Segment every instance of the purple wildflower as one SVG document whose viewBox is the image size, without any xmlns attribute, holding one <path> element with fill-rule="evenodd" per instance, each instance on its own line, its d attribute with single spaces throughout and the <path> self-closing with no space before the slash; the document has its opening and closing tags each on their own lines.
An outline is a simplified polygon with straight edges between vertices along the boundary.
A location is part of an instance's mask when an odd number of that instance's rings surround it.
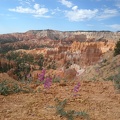
<svg viewBox="0 0 120 120">
<path fill-rule="evenodd" d="M 38 74 L 38 80 L 42 81 L 40 82 L 44 81 L 45 76 L 43 75 L 45 74 L 40 73 L 42 74 Z"/>
<path fill-rule="evenodd" d="M 32 76 L 29 74 L 28 73 L 27 78 L 30 78 Z"/>
<path fill-rule="evenodd" d="M 44 68 L 42 71 L 42 72 L 44 75 L 46 71 L 45 70 Z"/>
<path fill-rule="evenodd" d="M 44 68 L 40 74 L 38 74 L 38 80 L 42 81 L 40 82 L 44 81 L 45 77 L 45 71 Z"/>
<path fill-rule="evenodd" d="M 44 83 L 44 88 L 46 89 L 50 88 L 50 87 L 52 83 L 52 78 L 48 77 L 45 77 L 46 72 L 44 68 L 40 74 L 38 74 L 38 80 L 39 80 Z"/>
<path fill-rule="evenodd" d="M 52 79 L 49 77 L 48 76 L 45 80 L 44 84 L 44 88 L 47 89 L 49 89 L 52 83 Z"/>
<path fill-rule="evenodd" d="M 74 92 L 78 92 L 80 87 L 80 82 L 78 82 L 76 86 L 75 86 L 73 90 Z"/>
</svg>

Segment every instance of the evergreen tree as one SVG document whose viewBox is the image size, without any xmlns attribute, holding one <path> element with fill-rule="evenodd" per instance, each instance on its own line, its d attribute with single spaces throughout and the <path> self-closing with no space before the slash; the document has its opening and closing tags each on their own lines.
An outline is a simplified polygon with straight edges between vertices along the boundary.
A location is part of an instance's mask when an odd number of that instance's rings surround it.
<svg viewBox="0 0 120 120">
<path fill-rule="evenodd" d="M 118 55 L 119 53 L 120 55 L 120 38 L 119 41 L 117 41 L 114 51 L 114 56 Z"/>
</svg>

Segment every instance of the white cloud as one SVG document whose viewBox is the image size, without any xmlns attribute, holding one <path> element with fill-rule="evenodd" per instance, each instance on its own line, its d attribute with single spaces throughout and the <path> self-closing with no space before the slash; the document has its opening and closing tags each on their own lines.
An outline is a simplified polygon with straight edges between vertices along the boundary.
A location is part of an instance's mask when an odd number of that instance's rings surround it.
<svg viewBox="0 0 120 120">
<path fill-rule="evenodd" d="M 78 6 L 74 6 L 73 5 L 72 10 L 77 10 L 78 8 Z"/>
<path fill-rule="evenodd" d="M 120 24 L 114 24 L 110 25 L 106 25 L 106 26 L 115 30 L 120 30 Z"/>
<path fill-rule="evenodd" d="M 118 14 L 119 16 L 119 12 L 115 9 L 104 9 L 103 12 L 100 13 L 97 18 L 100 20 L 106 19 L 117 16 Z"/>
<path fill-rule="evenodd" d="M 59 2 L 60 2 L 64 5 L 69 8 L 71 8 L 71 10 L 67 10 L 63 12 L 65 12 L 65 17 L 66 17 L 71 21 L 81 21 L 93 19 L 93 18 L 98 20 L 102 20 L 107 19 L 120 15 L 117 9 L 107 9 L 109 8 L 103 9 L 92 9 L 94 10 L 88 9 L 79 9 L 77 5 L 74 5 L 71 1 L 67 0 L 59 0 Z M 94 1 L 99 2 L 103 0 L 92 0 L 90 1 Z M 120 0 L 116 0 L 114 0 L 118 2 L 119 1 L 119 7 L 120 5 Z"/>
<path fill-rule="evenodd" d="M 46 17 L 44 14 L 48 12 L 48 9 L 43 7 L 39 7 L 41 6 L 38 4 L 34 4 L 33 8 L 27 7 L 18 6 L 18 7 L 12 9 L 8 9 L 8 10 L 13 12 L 24 13 L 33 14 L 34 17 L 44 17 L 45 16 Z"/>
<path fill-rule="evenodd" d="M 40 7 L 40 5 L 39 4 L 35 4 L 34 7 L 37 11 Z"/>
<path fill-rule="evenodd" d="M 34 13 L 34 10 L 30 8 L 23 8 L 22 6 L 18 6 L 18 7 L 11 9 L 9 9 L 9 11 L 21 13 Z"/>
<path fill-rule="evenodd" d="M 58 8 L 60 7 L 55 8 L 57 9 L 52 9 L 51 12 L 52 16 L 53 15 L 57 13 L 63 11 Z"/>
<path fill-rule="evenodd" d="M 71 1 L 65 0 L 59 0 L 59 2 L 60 2 L 67 7 L 70 8 L 74 5 L 73 4 Z"/>
<path fill-rule="evenodd" d="M 93 10 L 85 9 L 79 9 L 76 7 L 72 8 L 74 10 L 69 11 L 65 11 L 67 12 L 65 13 L 67 18 L 71 21 L 79 21 L 88 20 L 94 18 L 98 12 L 98 10 L 97 9 Z"/>
<path fill-rule="evenodd" d="M 30 5 L 34 2 L 36 1 L 32 0 L 18 0 L 21 5 Z"/>
</svg>

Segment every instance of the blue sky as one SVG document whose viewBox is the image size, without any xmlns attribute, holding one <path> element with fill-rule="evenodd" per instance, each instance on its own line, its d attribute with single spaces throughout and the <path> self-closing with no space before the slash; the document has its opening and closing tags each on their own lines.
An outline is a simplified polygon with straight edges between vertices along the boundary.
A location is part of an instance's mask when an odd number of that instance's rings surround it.
<svg viewBox="0 0 120 120">
<path fill-rule="evenodd" d="M 86 30 L 97 30 L 97 31 L 101 30 L 105 30 L 116 31 L 120 30 L 120 0 L 0 0 L 0 34 L 6 33 L 21 32 L 25 32 L 29 30 L 53 29 L 56 30 L 65 31 Z"/>
</svg>

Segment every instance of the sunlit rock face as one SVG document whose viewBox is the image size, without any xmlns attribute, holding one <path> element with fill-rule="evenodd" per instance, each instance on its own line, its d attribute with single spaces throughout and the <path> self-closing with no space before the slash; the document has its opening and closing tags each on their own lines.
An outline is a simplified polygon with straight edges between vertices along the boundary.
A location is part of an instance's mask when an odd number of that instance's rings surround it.
<svg viewBox="0 0 120 120">
<path fill-rule="evenodd" d="M 82 66 L 90 65 L 95 63 L 99 61 L 102 55 L 106 52 L 114 49 L 115 45 L 115 43 L 113 42 L 75 42 L 71 45 L 71 49 L 70 50 L 72 54 L 73 52 L 73 57 L 70 57 L 73 59 L 77 61 L 78 61 L 78 63 Z"/>
<path fill-rule="evenodd" d="M 49 60 L 53 60 L 56 61 L 57 65 L 57 67 L 61 67 L 67 65 L 65 64 L 69 64 L 68 67 L 73 64 L 75 63 L 76 64 L 81 66 L 82 67 L 83 67 L 94 64 L 98 62 L 102 56 L 102 55 L 108 51 L 114 50 L 115 44 L 116 43 L 112 42 L 106 41 L 108 42 L 74 42 L 69 46 L 60 46 L 53 48 L 45 48 L 39 49 L 27 50 L 26 52 L 30 54 L 43 54 L 45 58 L 52 58 Z"/>
</svg>

